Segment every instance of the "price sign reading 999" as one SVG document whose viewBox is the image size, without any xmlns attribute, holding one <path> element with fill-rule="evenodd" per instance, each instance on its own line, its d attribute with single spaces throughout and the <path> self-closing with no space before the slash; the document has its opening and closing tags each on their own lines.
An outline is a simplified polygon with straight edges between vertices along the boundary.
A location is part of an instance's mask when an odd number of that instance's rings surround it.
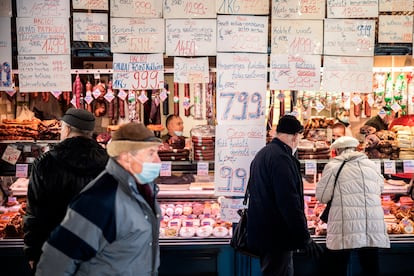
<svg viewBox="0 0 414 276">
<path fill-rule="evenodd" d="M 162 88 L 164 84 L 164 67 L 162 54 L 137 55 L 131 54 L 114 54 L 113 69 L 113 88 L 117 89 L 149 90 Z"/>
</svg>

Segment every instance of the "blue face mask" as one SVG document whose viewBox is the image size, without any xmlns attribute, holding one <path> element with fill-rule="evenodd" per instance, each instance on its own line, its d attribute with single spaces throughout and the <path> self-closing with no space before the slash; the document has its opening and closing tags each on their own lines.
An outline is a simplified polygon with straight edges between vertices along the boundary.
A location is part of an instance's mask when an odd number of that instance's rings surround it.
<svg viewBox="0 0 414 276">
<path fill-rule="evenodd" d="M 141 184 L 145 184 L 151 182 L 156 179 L 159 175 L 161 167 L 161 163 L 152 163 L 144 162 L 142 166 L 142 172 L 140 173 L 135 173 L 134 175 Z"/>
</svg>

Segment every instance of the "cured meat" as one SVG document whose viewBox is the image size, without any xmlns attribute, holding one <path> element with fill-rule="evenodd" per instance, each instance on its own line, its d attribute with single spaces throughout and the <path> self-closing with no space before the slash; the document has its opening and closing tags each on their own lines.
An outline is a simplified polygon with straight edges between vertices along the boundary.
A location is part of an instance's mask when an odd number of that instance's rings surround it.
<svg viewBox="0 0 414 276">
<path fill-rule="evenodd" d="M 174 99 L 173 97 L 174 105 L 174 115 L 180 116 L 179 115 L 179 83 L 174 83 Z"/>
<path fill-rule="evenodd" d="M 186 117 L 189 117 L 190 115 L 190 86 L 187 82 L 185 85 L 184 83 L 184 113 Z"/>
<path fill-rule="evenodd" d="M 72 91 L 73 94 L 75 98 L 76 108 L 80 108 L 81 106 L 80 102 L 81 100 L 83 89 L 83 85 L 80 79 L 80 78 L 78 73 L 73 84 Z"/>
</svg>

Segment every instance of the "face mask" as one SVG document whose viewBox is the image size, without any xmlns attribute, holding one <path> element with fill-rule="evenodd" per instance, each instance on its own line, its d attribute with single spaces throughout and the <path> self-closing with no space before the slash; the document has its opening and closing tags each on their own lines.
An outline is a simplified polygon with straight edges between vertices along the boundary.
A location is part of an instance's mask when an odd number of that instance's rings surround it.
<svg viewBox="0 0 414 276">
<path fill-rule="evenodd" d="M 297 152 L 297 147 L 296 147 L 292 149 L 292 156 L 295 156 L 296 150 Z"/>
<path fill-rule="evenodd" d="M 134 175 L 141 184 L 145 184 L 151 182 L 156 179 L 159 175 L 161 167 L 161 163 L 152 163 L 144 162 L 142 166 L 142 172 L 140 173 L 135 173 Z"/>
<path fill-rule="evenodd" d="M 182 136 L 183 134 L 183 132 L 181 131 L 174 131 L 174 134 L 177 136 Z"/>
<path fill-rule="evenodd" d="M 344 123 L 348 124 L 349 122 L 349 117 L 342 117 L 340 120 Z"/>
</svg>

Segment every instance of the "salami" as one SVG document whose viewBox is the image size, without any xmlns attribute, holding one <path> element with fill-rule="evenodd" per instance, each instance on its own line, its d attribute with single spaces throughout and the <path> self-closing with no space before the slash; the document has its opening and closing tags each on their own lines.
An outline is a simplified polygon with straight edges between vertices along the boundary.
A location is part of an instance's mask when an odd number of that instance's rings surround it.
<svg viewBox="0 0 414 276">
<path fill-rule="evenodd" d="M 80 108 L 80 103 L 82 95 L 83 89 L 83 85 L 80 79 L 79 74 L 77 74 L 75 80 L 73 84 L 72 91 L 73 94 L 75 98 L 76 108 Z"/>
<path fill-rule="evenodd" d="M 190 115 L 190 86 L 187 82 L 185 85 L 184 83 L 184 113 L 186 117 L 189 117 Z"/>
<path fill-rule="evenodd" d="M 173 97 L 174 105 L 174 115 L 180 116 L 179 115 L 179 83 L 174 83 L 174 99 Z"/>
</svg>

